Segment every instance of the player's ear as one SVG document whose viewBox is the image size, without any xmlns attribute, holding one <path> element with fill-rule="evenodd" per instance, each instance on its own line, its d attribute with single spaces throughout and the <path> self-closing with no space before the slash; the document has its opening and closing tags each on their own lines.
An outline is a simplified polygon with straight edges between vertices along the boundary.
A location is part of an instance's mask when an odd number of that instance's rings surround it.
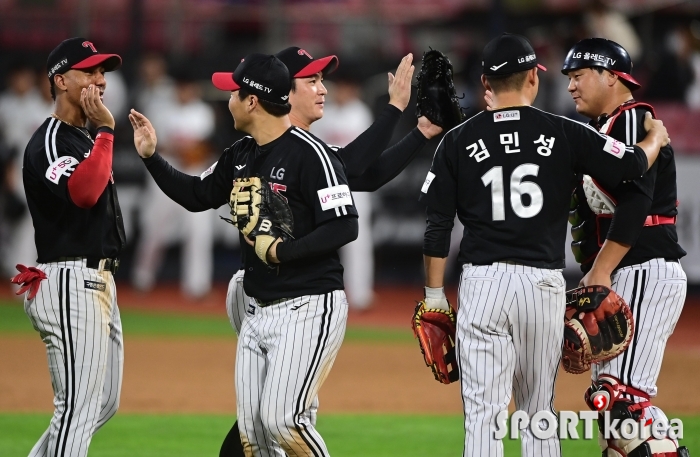
<svg viewBox="0 0 700 457">
<path fill-rule="evenodd" d="M 606 84 L 610 87 L 612 87 L 619 79 L 618 75 L 617 75 L 612 72 L 608 70 L 605 70 L 605 78 Z"/>
<path fill-rule="evenodd" d="M 481 76 L 481 80 L 482 84 L 485 89 L 490 91 L 493 92 L 493 90 L 490 85 L 485 75 L 482 74 Z"/>
<path fill-rule="evenodd" d="M 252 94 L 248 96 L 247 104 L 246 106 L 249 113 L 253 111 L 258 105 L 258 97 L 255 95 L 253 95 Z"/>
<path fill-rule="evenodd" d="M 57 74 L 53 76 L 54 80 L 54 84 L 56 88 L 62 91 L 66 91 L 67 87 L 65 75 L 61 74 Z"/>
</svg>

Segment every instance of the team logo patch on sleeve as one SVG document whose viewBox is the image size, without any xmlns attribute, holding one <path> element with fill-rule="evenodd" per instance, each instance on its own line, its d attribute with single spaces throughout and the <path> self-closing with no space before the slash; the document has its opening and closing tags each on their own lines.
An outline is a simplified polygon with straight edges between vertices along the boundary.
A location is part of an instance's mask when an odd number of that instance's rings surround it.
<svg viewBox="0 0 700 457">
<path fill-rule="evenodd" d="M 626 148 L 625 144 L 611 137 L 607 137 L 607 140 L 603 148 L 603 150 L 618 158 L 623 158 Z"/>
<path fill-rule="evenodd" d="M 429 172 L 428 173 L 421 189 L 422 194 L 423 193 L 427 193 L 430 186 L 432 182 L 435 177 L 435 173 Z"/>
<path fill-rule="evenodd" d="M 79 163 L 77 159 L 71 156 L 62 156 L 49 165 L 46 171 L 45 176 L 47 179 L 57 185 L 62 176 L 70 176 L 74 170 L 75 165 Z"/>
<path fill-rule="evenodd" d="M 106 284 L 104 283 L 93 281 L 88 280 L 84 280 L 84 287 L 85 289 L 94 290 L 98 291 L 103 292 L 106 290 Z"/>
<path fill-rule="evenodd" d="M 322 210 L 324 211 L 336 208 L 342 206 L 352 206 L 353 204 L 351 193 L 348 185 L 340 185 L 322 189 L 317 191 Z"/>
<path fill-rule="evenodd" d="M 200 175 L 200 180 L 202 180 L 206 177 L 212 174 L 214 170 L 218 163 L 218 161 L 217 161 Z"/>
</svg>

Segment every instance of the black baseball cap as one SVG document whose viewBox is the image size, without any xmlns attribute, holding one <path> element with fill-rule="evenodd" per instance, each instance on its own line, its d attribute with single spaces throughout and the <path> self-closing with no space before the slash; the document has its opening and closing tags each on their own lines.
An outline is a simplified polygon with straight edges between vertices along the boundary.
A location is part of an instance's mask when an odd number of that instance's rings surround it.
<svg viewBox="0 0 700 457">
<path fill-rule="evenodd" d="M 484 48 L 482 64 L 483 68 L 483 74 L 488 76 L 493 75 L 505 75 L 527 70 L 537 66 L 541 71 L 546 71 L 545 67 L 537 62 L 536 54 L 530 43 L 525 37 L 514 34 L 505 33 L 489 42 Z"/>
<path fill-rule="evenodd" d="M 81 37 L 76 37 L 63 40 L 49 55 L 47 61 L 47 72 L 49 80 L 53 83 L 53 76 L 57 74 L 61 74 L 71 69 L 86 69 L 102 65 L 106 71 L 113 71 L 121 66 L 122 60 L 120 56 L 116 54 L 102 54 L 97 51 L 93 43 Z"/>
<path fill-rule="evenodd" d="M 212 75 L 212 82 L 216 88 L 226 91 L 235 91 L 243 88 L 247 91 L 256 95 L 262 100 L 278 104 L 286 104 L 291 90 L 291 79 L 287 68 L 282 61 L 273 55 L 259 54 L 255 53 L 247 56 L 241 61 L 233 73 L 217 72 Z"/>
<path fill-rule="evenodd" d="M 292 78 L 301 78 L 311 76 L 321 72 L 325 75 L 330 74 L 338 68 L 339 62 L 337 56 L 333 55 L 315 59 L 306 51 L 298 47 L 289 47 L 275 54 L 287 67 Z"/>
</svg>

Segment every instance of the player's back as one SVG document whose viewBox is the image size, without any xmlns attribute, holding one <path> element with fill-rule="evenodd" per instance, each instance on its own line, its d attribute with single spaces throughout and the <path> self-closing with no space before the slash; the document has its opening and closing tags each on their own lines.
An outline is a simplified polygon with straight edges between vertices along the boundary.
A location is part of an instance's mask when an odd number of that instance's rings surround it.
<svg viewBox="0 0 700 457">
<path fill-rule="evenodd" d="M 498 261 L 513 261 L 527 265 L 545 268 L 563 268 L 567 217 L 575 170 L 587 170 L 601 181 L 616 184 L 622 179 L 632 179 L 641 175 L 646 168 L 646 155 L 636 147 L 632 148 L 603 135 L 586 125 L 530 107 L 521 106 L 480 113 L 446 134 L 436 153 L 431 171 L 421 191 L 426 194 L 424 199 L 433 210 L 449 215 L 455 211 L 466 228 L 460 251 L 461 263 L 488 264 Z"/>
</svg>

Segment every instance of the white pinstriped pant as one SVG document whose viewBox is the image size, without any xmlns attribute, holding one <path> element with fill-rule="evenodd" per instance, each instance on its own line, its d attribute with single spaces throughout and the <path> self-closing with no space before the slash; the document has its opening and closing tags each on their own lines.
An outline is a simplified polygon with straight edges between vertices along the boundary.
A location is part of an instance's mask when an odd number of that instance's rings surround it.
<svg viewBox="0 0 700 457">
<path fill-rule="evenodd" d="M 101 427 L 116 413 L 119 404 L 123 371 L 123 345 L 121 321 L 117 305 L 115 284 L 111 273 L 85 267 L 85 259 L 37 265 L 39 269 L 45 272 L 47 279 L 42 281 L 37 296 L 32 300 L 25 299 L 25 311 L 46 345 L 50 375 L 54 393 L 55 410 L 49 426 L 30 452 L 29 457 L 82 457 L 87 455 L 92 436 Z"/>
<path fill-rule="evenodd" d="M 465 438 L 464 457 L 502 457 L 504 453 L 502 441 L 494 438 L 496 419 L 499 412 L 506 410 L 513 393 L 517 410 L 524 410 L 531 415 L 542 410 L 553 411 L 554 385 L 562 350 L 565 304 L 565 282 L 560 270 L 542 269 L 502 262 L 481 266 L 465 265 L 460 279 L 457 324 L 457 348 L 461 374 L 461 387 L 465 418 Z M 536 439 L 527 428 L 521 431 L 521 451 L 523 456 L 560 457 L 561 453 L 558 437 L 542 440 Z"/>
<path fill-rule="evenodd" d="M 609 374 L 620 379 L 623 384 L 630 385 L 647 393 L 654 398 L 657 394 L 657 382 L 660 371 L 666 344 L 674 330 L 684 305 L 687 291 L 687 279 L 680 263 L 667 261 L 660 258 L 617 270 L 612 278 L 612 287 L 629 305 L 633 315 L 635 326 L 634 336 L 627 350 L 615 358 L 592 367 L 592 379 L 595 380 L 602 373 Z M 656 405 L 645 409 L 653 419 L 663 419 L 667 417 Z"/>
<path fill-rule="evenodd" d="M 347 319 L 348 305 L 344 291 L 337 290 L 330 293 L 298 297 L 263 307 L 258 306 L 255 299 L 250 300 L 250 311 L 243 321 L 237 345 L 235 379 L 237 398 L 237 412 L 242 443 L 246 456 L 329 456 L 323 437 L 315 429 L 315 414 L 312 415 L 312 405 L 331 368 L 343 341 Z"/>
</svg>

